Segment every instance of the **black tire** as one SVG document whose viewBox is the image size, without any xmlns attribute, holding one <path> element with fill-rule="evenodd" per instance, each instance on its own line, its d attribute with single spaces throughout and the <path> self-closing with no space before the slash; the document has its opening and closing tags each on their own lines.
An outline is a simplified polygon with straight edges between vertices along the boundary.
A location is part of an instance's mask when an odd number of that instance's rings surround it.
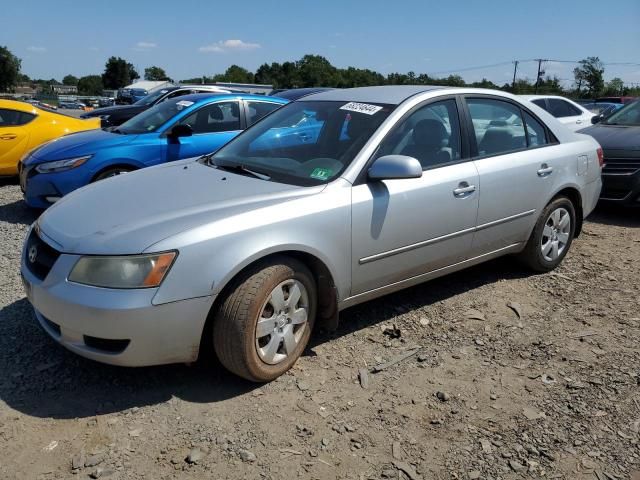
<svg viewBox="0 0 640 480">
<path fill-rule="evenodd" d="M 98 174 L 93 178 L 92 183 L 108 178 L 115 176 L 133 171 L 136 169 L 129 167 L 114 167 L 106 169 Z"/>
<path fill-rule="evenodd" d="M 317 304 L 317 290 L 313 275 L 301 262 L 287 257 L 279 256 L 260 263 L 242 273 L 230 286 L 214 314 L 213 322 L 213 346 L 218 359 L 228 370 L 248 380 L 256 382 L 268 382 L 278 377 L 290 369 L 306 348 L 314 324 Z M 304 286 L 307 306 L 307 319 L 295 349 L 286 353 L 286 358 L 274 364 L 267 363 L 258 353 L 259 341 L 256 337 L 257 323 L 269 306 L 270 297 L 275 288 L 286 282 L 298 282 Z M 285 351 L 284 340 L 278 351 Z"/>
<path fill-rule="evenodd" d="M 525 248 L 518 256 L 521 262 L 533 270 L 539 272 L 548 272 L 556 268 L 562 261 L 568 252 L 571 246 L 574 237 L 576 225 L 576 217 L 574 205 L 567 197 L 560 196 L 553 199 L 543 210 L 533 230 Z M 552 213 L 559 210 L 568 212 L 570 223 L 568 230 L 568 239 L 556 258 L 545 258 L 542 248 L 544 239 L 548 238 L 544 232 L 548 222 L 553 222 L 550 217 Z"/>
</svg>

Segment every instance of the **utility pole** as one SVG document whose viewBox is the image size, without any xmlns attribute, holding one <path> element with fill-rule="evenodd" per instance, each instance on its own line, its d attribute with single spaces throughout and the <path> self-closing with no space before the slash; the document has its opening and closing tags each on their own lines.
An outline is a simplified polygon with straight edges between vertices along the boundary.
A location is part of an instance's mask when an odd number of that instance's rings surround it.
<svg viewBox="0 0 640 480">
<path fill-rule="evenodd" d="M 541 68 L 542 64 L 542 62 L 546 61 L 546 59 L 535 59 L 538 63 L 538 67 L 536 80 L 535 87 L 535 94 L 537 94 L 539 85 L 540 79 L 541 74 L 544 74 L 544 72 Z"/>
<path fill-rule="evenodd" d="M 514 62 L 514 69 L 512 85 L 512 93 L 515 93 L 515 87 L 516 79 L 517 69 L 519 62 L 520 61 L 516 60 Z"/>
</svg>

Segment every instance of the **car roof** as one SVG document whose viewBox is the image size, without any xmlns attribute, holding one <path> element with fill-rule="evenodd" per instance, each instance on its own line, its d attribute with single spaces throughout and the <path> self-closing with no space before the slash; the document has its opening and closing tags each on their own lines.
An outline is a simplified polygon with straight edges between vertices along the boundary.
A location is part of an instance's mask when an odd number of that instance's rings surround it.
<svg viewBox="0 0 640 480">
<path fill-rule="evenodd" d="M 0 99 L 0 108 L 16 110 L 24 112 L 35 113 L 39 110 L 36 106 L 30 103 L 19 101 L 4 99 Z"/>
<path fill-rule="evenodd" d="M 183 88 L 189 88 L 196 89 L 194 88 L 202 89 L 206 89 L 214 91 L 229 91 L 229 89 L 215 85 L 209 85 L 189 84 L 182 84 L 180 85 L 175 87 L 174 90 L 176 89 Z"/>
<path fill-rule="evenodd" d="M 362 87 L 343 89 L 337 89 L 325 91 L 303 97 L 296 101 L 342 101 L 365 102 L 391 104 L 397 105 L 416 94 L 438 90 L 451 89 L 455 89 L 455 87 L 448 87 L 421 85 L 389 85 L 385 86 Z"/>
<path fill-rule="evenodd" d="M 273 96 L 293 101 L 298 99 L 315 93 L 319 93 L 324 91 L 333 90 L 333 88 L 329 87 L 309 87 L 307 88 L 286 89 L 275 91 L 275 93 L 270 93 L 269 96 Z"/>
<path fill-rule="evenodd" d="M 274 103 L 280 103 L 284 104 L 289 102 L 287 100 L 276 97 L 270 97 L 262 95 L 235 93 L 220 93 L 212 92 L 210 93 L 202 93 L 185 95 L 177 97 L 171 100 L 182 101 L 190 101 L 198 104 L 207 103 L 208 101 L 219 100 L 232 100 L 236 99 L 249 100 L 266 101 Z"/>
</svg>

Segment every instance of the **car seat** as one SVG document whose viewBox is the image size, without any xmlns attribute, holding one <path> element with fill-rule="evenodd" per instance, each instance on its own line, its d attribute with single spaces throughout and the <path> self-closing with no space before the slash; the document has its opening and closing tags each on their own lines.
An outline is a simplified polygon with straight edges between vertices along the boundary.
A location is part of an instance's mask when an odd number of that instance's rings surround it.
<svg viewBox="0 0 640 480">
<path fill-rule="evenodd" d="M 440 164 L 449 162 L 452 157 L 451 150 L 448 146 L 449 140 L 449 136 L 444 125 L 440 121 L 433 119 L 423 119 L 414 126 L 412 134 L 412 144 L 406 146 L 401 152 L 402 155 L 410 156 L 417 159 L 421 164 L 425 168 Z"/>
</svg>

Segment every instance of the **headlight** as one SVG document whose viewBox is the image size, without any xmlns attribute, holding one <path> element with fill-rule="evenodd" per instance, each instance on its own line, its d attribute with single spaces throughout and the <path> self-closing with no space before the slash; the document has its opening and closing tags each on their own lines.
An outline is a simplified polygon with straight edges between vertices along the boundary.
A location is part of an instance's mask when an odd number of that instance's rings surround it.
<svg viewBox="0 0 640 480">
<path fill-rule="evenodd" d="M 90 159 L 93 155 L 89 155 L 85 156 L 56 161 L 48 162 L 40 164 L 36 167 L 36 171 L 40 173 L 51 173 L 60 172 L 72 169 L 80 166 Z"/>
<path fill-rule="evenodd" d="M 72 282 L 99 287 L 121 289 L 146 288 L 159 286 L 177 256 L 177 251 L 156 254 L 123 256 L 84 256 L 80 258 L 71 271 L 68 280 Z"/>
</svg>

